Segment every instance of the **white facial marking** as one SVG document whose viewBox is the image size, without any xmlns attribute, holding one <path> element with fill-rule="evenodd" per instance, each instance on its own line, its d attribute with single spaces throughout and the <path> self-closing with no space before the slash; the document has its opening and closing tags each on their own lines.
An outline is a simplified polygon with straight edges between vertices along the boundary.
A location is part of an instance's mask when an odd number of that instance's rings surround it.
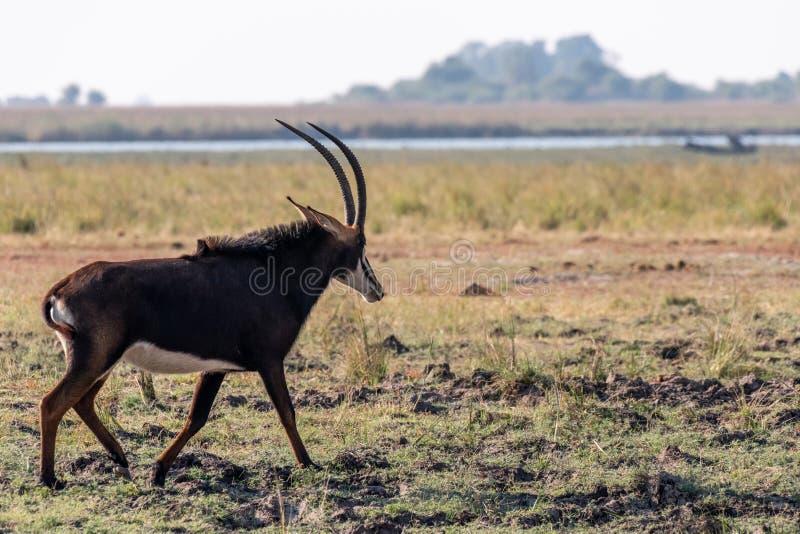
<svg viewBox="0 0 800 534">
<path fill-rule="evenodd" d="M 373 283 L 374 275 L 371 271 L 366 255 L 366 250 L 364 250 L 361 257 L 353 271 L 348 271 L 346 276 L 343 282 L 350 287 L 358 292 L 366 302 L 374 302 L 382 298 L 382 290 L 379 294 L 375 285 L 377 282 Z"/>
<path fill-rule="evenodd" d="M 245 370 L 244 368 L 233 363 L 217 359 L 205 359 L 189 353 L 166 351 L 149 342 L 139 341 L 130 346 L 123 354 L 122 359 L 135 366 L 154 373 L 167 374 L 174 374 L 203 372 Z"/>
</svg>

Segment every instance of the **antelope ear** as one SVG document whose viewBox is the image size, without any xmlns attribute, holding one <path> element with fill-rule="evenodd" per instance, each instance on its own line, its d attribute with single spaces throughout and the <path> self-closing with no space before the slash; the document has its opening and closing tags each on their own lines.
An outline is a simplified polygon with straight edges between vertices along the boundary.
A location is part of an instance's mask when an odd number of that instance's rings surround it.
<svg viewBox="0 0 800 534">
<path fill-rule="evenodd" d="M 347 227 L 333 217 L 314 209 L 309 206 L 303 206 L 295 202 L 291 197 L 286 197 L 298 210 L 305 219 L 310 223 L 318 225 L 338 239 L 344 241 L 347 237 Z"/>
<path fill-rule="evenodd" d="M 307 222 L 314 223 L 319 223 L 316 217 L 309 208 L 303 206 L 297 203 L 289 196 L 286 197 L 300 213 Z"/>
</svg>

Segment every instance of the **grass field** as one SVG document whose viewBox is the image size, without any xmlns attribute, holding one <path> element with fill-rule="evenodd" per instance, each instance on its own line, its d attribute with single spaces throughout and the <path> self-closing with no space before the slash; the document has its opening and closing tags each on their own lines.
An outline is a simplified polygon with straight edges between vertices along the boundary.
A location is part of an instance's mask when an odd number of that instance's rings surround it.
<svg viewBox="0 0 800 534">
<path fill-rule="evenodd" d="M 675 103 L 632 102 L 577 104 L 538 102 L 527 103 L 466 105 L 452 104 L 310 104 L 290 106 L 144 107 L 77 108 L 62 107 L 42 108 L 0 108 L 0 140 L 11 141 L 129 140 L 146 139 L 257 139 L 291 135 L 281 129 L 273 120 L 277 117 L 297 124 L 311 120 L 351 136 L 370 137 L 432 137 L 563 134 L 695 133 L 708 132 L 797 132 L 800 119 L 800 104 L 793 102 L 778 103 L 758 101 L 699 101 Z"/>
<path fill-rule="evenodd" d="M 185 448 L 162 490 L 146 484 L 151 464 L 184 422 L 193 387 L 193 376 L 156 376 L 156 403 L 143 402 L 132 368 L 120 364 L 98 397 L 98 412 L 129 454 L 134 481 L 119 479 L 94 437 L 73 413 L 59 428 L 56 470 L 68 487 L 57 492 L 37 486 L 38 400 L 61 376 L 64 366 L 58 343 L 39 318 L 38 301 L 54 281 L 93 259 L 123 259 L 184 254 L 198 237 L 214 233 L 238 233 L 296 217 L 284 195 L 338 215 L 340 208 L 335 180 L 312 154 L 121 156 L 6 156 L 0 159 L 0 487 L 0 530 L 162 531 L 233 530 L 381 532 L 463 530 L 795 531 L 800 520 L 800 268 L 800 156 L 788 150 L 765 150 L 757 155 L 725 160 L 688 155 L 672 149 L 583 152 L 364 153 L 369 189 L 368 239 L 372 265 L 392 281 L 386 300 L 370 306 L 351 294 L 328 293 L 319 303 L 286 363 L 302 436 L 321 471 L 296 471 L 286 436 L 257 378 L 248 374 L 228 375 L 206 426 Z M 483 284 L 491 295 L 460 296 L 472 280 Z"/>
</svg>

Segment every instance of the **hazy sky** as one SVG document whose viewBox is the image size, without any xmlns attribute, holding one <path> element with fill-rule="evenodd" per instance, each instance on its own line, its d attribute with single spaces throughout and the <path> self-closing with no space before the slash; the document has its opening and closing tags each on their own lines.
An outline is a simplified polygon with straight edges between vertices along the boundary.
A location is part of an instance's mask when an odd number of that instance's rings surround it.
<svg viewBox="0 0 800 534">
<path fill-rule="evenodd" d="M 387 85 L 401 77 L 418 76 L 432 60 L 438 60 L 472 39 L 494 44 L 506 39 L 546 39 L 551 45 L 558 37 L 588 32 L 617 58 L 616 65 L 626 73 L 638 76 L 664 70 L 677 79 L 709 86 L 718 78 L 750 80 L 774 75 L 779 69 L 795 72 L 800 69 L 800 0 L 717 1 L 713 0 L 584 0 L 517 1 L 411 0 L 388 2 L 360 0 L 303 1 L 159 1 L 13 0 L 0 2 L 0 98 L 15 94 L 44 93 L 52 98 L 69 81 L 104 90 L 113 104 L 130 104 L 145 96 L 154 103 L 283 103 L 321 99 L 344 90 L 357 81 Z"/>
</svg>

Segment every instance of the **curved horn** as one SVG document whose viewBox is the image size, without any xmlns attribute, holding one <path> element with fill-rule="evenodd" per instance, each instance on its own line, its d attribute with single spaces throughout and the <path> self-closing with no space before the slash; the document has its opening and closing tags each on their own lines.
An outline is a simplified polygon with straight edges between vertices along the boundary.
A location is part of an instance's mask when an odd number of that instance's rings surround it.
<svg viewBox="0 0 800 534">
<path fill-rule="evenodd" d="M 354 172 L 357 189 L 358 199 L 358 206 L 355 223 L 355 225 L 363 228 L 366 214 L 366 189 L 363 171 L 357 158 L 347 145 L 339 139 L 319 126 L 309 122 L 309 125 L 324 135 L 340 148 L 346 157 Z"/>
<path fill-rule="evenodd" d="M 329 150 L 316 140 L 305 133 L 279 119 L 274 119 L 279 123 L 310 144 L 323 156 L 335 174 L 340 187 L 344 203 L 346 224 L 352 224 L 355 217 L 355 211 L 353 198 L 351 188 L 344 171 L 336 158 Z"/>
</svg>

